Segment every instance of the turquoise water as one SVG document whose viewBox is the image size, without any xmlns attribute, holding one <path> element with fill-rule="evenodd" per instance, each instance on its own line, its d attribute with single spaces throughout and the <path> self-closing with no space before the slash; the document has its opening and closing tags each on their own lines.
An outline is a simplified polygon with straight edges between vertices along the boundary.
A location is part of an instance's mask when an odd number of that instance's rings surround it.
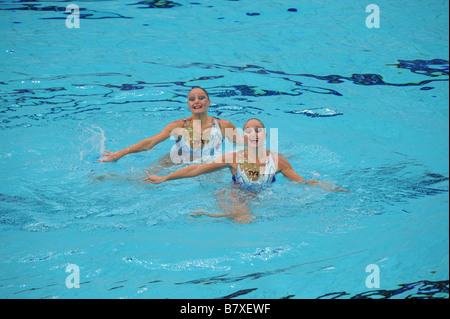
<svg viewBox="0 0 450 319">
<path fill-rule="evenodd" d="M 367 28 L 365 7 L 372 2 L 329 1 L 76 1 L 80 8 L 80 29 L 65 27 L 67 1 L 1 1 L 0 156 L 0 298 L 413 298 L 448 298 L 449 261 L 448 106 L 448 1 L 376 1 L 380 9 L 380 28 Z M 251 207 L 257 222 L 242 226 L 227 220 L 189 217 L 197 209 L 219 212 L 215 198 L 221 189 L 231 188 L 231 175 L 227 172 L 159 185 L 145 185 L 138 180 L 174 145 L 169 139 L 148 152 L 130 155 L 115 163 L 97 163 L 102 149 L 118 150 L 158 133 L 170 122 L 189 115 L 185 97 L 192 86 L 206 87 L 212 100 L 209 114 L 232 121 L 238 127 L 251 117 L 259 117 L 267 127 L 278 128 L 279 152 L 289 155 L 289 162 L 302 177 L 334 182 L 350 190 L 351 194 L 327 193 L 318 189 L 300 187 L 279 176 L 273 188 L 260 192 Z M 66 288 L 67 265 L 76 264 L 80 272 L 80 288 Z M 376 264 L 380 271 L 380 288 L 366 286 L 366 266 Z"/>
</svg>

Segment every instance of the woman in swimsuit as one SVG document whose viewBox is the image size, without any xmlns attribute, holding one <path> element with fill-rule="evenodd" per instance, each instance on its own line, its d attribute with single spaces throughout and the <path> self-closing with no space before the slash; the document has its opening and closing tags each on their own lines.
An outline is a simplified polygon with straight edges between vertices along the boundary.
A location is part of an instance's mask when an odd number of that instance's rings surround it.
<svg viewBox="0 0 450 319">
<path fill-rule="evenodd" d="M 208 115 L 208 109 L 211 103 L 207 92 L 203 88 L 196 87 L 189 92 L 188 99 L 188 107 L 192 114 L 190 117 L 173 122 L 168 125 L 159 133 L 138 143 L 124 149 L 114 152 L 106 151 L 101 155 L 105 157 L 98 159 L 99 162 L 115 162 L 127 154 L 151 150 L 156 145 L 172 136 L 177 141 L 169 154 L 160 160 L 160 164 L 166 166 L 172 163 L 189 162 L 210 162 L 222 155 L 222 143 L 225 136 L 230 142 L 239 144 L 243 143 L 241 136 L 237 132 L 235 126 L 229 121 L 212 117 Z"/>
<path fill-rule="evenodd" d="M 264 142 L 267 137 L 263 123 L 257 119 L 250 119 L 244 124 L 243 133 L 244 142 L 247 147 L 245 150 L 226 154 L 212 162 L 190 166 L 165 176 L 160 176 L 152 175 L 145 171 L 147 175 L 144 181 L 157 184 L 166 181 L 197 176 L 201 174 L 212 172 L 228 167 L 232 175 L 233 182 L 239 186 L 251 189 L 260 188 L 275 182 L 275 175 L 280 172 L 290 180 L 301 183 L 320 187 L 329 191 L 340 192 L 349 192 L 339 187 L 333 187 L 329 184 L 315 180 L 306 180 L 295 172 L 287 160 L 279 155 L 269 151 L 264 146 Z M 242 200 L 234 200 L 235 206 L 223 214 L 200 213 L 200 214 L 216 217 L 230 217 L 236 221 L 243 223 L 250 222 L 251 213 L 249 213 L 244 201 Z M 234 201 L 230 197 L 229 201 Z"/>
</svg>

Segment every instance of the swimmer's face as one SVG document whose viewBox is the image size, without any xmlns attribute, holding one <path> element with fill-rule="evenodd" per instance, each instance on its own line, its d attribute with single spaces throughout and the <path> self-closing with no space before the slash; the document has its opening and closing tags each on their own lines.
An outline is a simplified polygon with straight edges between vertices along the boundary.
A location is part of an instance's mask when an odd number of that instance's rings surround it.
<svg viewBox="0 0 450 319">
<path fill-rule="evenodd" d="M 251 120 L 250 120 L 244 125 L 243 132 L 244 143 L 249 147 L 257 147 L 261 145 L 264 145 L 264 141 L 266 140 L 267 136 L 265 129 L 263 125 L 259 120 L 253 119 Z"/>
<path fill-rule="evenodd" d="M 187 99 L 188 101 L 188 106 L 190 110 L 193 114 L 198 114 L 206 112 L 208 108 L 210 105 L 210 101 L 207 94 L 202 89 L 198 88 L 195 88 L 190 91 Z"/>
</svg>

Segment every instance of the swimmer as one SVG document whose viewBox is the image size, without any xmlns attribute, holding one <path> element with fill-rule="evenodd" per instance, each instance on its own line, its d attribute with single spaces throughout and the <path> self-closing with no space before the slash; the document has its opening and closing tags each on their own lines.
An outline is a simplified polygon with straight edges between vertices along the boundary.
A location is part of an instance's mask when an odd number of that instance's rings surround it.
<svg viewBox="0 0 450 319">
<path fill-rule="evenodd" d="M 191 162 L 197 159 L 202 162 L 210 162 L 222 155 L 222 143 L 225 136 L 230 142 L 240 145 L 244 144 L 243 143 L 242 137 L 238 134 L 234 125 L 229 121 L 213 117 L 208 115 L 208 109 L 211 102 L 208 94 L 204 88 L 196 87 L 189 92 L 187 100 L 189 109 L 192 114 L 190 117 L 175 121 L 169 124 L 159 133 L 138 143 L 124 149 L 115 152 L 111 152 L 107 150 L 102 154 L 102 158 L 98 159 L 99 162 L 114 162 L 129 154 L 151 150 L 155 146 L 171 136 L 177 141 L 169 154 L 159 160 L 159 164 L 166 167 L 170 166 L 174 161 L 178 162 Z"/>
<path fill-rule="evenodd" d="M 252 189 L 269 185 L 274 182 L 276 174 L 281 172 L 285 177 L 295 182 L 320 187 L 328 191 L 337 192 L 350 192 L 339 186 L 335 187 L 328 183 L 318 181 L 314 179 L 307 180 L 296 173 L 288 161 L 279 155 L 267 150 L 263 144 L 267 137 L 264 125 L 260 120 L 252 118 L 246 122 L 243 129 L 243 134 L 244 144 L 248 147 L 243 150 L 226 154 L 212 162 L 189 166 L 166 176 L 160 176 L 152 175 L 145 171 L 147 177 L 143 181 L 156 184 L 171 180 L 193 177 L 203 174 L 213 172 L 225 168 L 229 168 L 234 184 L 247 188 Z M 222 217 L 227 216 L 239 222 L 250 222 L 248 210 L 241 205 L 237 212 L 230 212 L 223 214 L 217 214 L 201 213 L 213 217 Z"/>
</svg>

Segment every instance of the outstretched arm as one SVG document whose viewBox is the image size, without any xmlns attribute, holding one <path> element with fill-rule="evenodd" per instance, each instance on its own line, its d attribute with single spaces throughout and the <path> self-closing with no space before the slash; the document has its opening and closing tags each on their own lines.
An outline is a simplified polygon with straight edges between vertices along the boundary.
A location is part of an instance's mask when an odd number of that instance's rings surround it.
<svg viewBox="0 0 450 319">
<path fill-rule="evenodd" d="M 165 176 L 161 176 L 151 175 L 146 171 L 147 178 L 142 180 L 151 183 L 158 184 L 166 181 L 179 179 L 193 177 L 203 174 L 213 172 L 224 168 L 230 165 L 224 160 L 226 155 L 225 155 L 213 162 L 194 165 L 189 166 Z"/>
<path fill-rule="evenodd" d="M 337 192 L 348 192 L 350 191 L 340 188 L 340 186 L 334 187 L 330 184 L 325 182 L 320 182 L 316 179 L 307 180 L 302 177 L 295 172 L 288 161 L 278 155 L 278 169 L 284 176 L 293 181 L 314 186 L 320 187 L 328 191 Z"/>
<path fill-rule="evenodd" d="M 171 136 L 172 131 L 179 127 L 179 121 L 175 121 L 166 126 L 161 132 L 157 134 L 152 137 L 145 139 L 131 146 L 119 151 L 114 152 L 110 152 L 106 150 L 101 155 L 105 157 L 99 159 L 98 162 L 113 162 L 117 161 L 124 156 L 129 154 L 134 153 L 151 150 L 154 146 Z"/>
</svg>

